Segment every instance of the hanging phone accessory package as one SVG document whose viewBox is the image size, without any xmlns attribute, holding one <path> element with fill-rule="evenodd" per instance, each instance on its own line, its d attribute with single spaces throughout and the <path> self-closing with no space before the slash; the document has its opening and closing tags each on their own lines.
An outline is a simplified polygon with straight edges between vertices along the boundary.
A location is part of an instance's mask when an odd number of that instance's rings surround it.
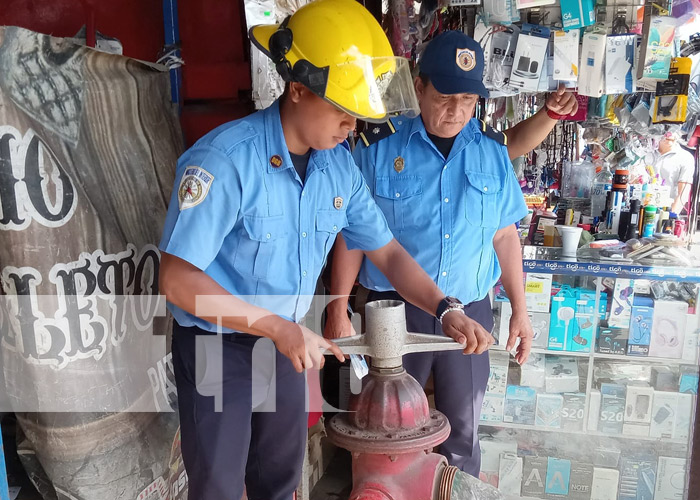
<svg viewBox="0 0 700 500">
<path fill-rule="evenodd" d="M 540 77 L 543 68 L 550 36 L 550 29 L 546 27 L 532 24 L 524 23 L 521 32 L 518 37 L 517 45 L 514 58 L 514 63 L 509 85 L 515 89 L 522 91 L 537 91 Z"/>
</svg>

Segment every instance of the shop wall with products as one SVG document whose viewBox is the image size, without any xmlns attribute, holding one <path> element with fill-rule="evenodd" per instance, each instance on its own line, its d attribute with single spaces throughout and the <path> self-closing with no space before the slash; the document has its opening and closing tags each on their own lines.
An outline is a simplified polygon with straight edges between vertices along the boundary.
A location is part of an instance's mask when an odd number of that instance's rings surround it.
<svg viewBox="0 0 700 500">
<path fill-rule="evenodd" d="M 686 246 L 694 229 L 697 177 L 695 150 L 700 101 L 697 94 L 700 44 L 700 2 L 606 2 L 555 0 L 484 0 L 483 5 L 456 0 L 448 8 L 399 9 L 404 3 L 390 2 L 386 22 L 395 52 L 418 61 L 426 40 L 443 29 L 463 29 L 483 45 L 486 60 L 485 83 L 492 97 L 479 104 L 476 115 L 503 131 L 536 113 L 559 84 L 576 93 L 579 109 L 575 116 L 563 117 L 540 147 L 512 162 L 531 213 L 520 225 L 524 254 L 525 285 L 528 311 L 536 335 L 529 361 L 520 367 L 504 349 L 509 330 L 510 304 L 500 285 L 493 289 L 496 345 L 491 352 L 491 372 L 481 416 L 482 479 L 496 485 L 510 499 L 654 500 L 693 499 L 689 487 L 698 384 L 698 297 L 700 270 Z M 690 175 L 668 166 L 690 161 Z M 659 145 L 664 141 L 673 143 L 672 156 Z"/>
</svg>

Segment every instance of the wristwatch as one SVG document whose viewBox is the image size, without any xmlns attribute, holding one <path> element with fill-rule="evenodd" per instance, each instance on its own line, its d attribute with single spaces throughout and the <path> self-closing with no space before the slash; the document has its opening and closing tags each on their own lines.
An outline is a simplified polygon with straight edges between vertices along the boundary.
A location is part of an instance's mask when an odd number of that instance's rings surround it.
<svg viewBox="0 0 700 500">
<path fill-rule="evenodd" d="M 455 297 L 449 296 L 445 296 L 439 303 L 435 315 L 436 318 L 442 323 L 443 318 L 448 312 L 460 310 L 458 311 L 464 311 L 464 305 Z"/>
</svg>

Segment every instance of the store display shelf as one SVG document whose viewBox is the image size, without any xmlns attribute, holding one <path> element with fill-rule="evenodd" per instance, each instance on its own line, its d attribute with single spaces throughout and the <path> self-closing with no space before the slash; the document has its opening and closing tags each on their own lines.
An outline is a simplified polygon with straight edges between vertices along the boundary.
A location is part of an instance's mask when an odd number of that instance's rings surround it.
<svg viewBox="0 0 700 500">
<path fill-rule="evenodd" d="M 531 352 L 544 354 L 549 355 L 567 356 L 578 357 L 583 357 L 588 358 L 591 354 L 588 352 L 577 352 L 571 351 L 551 350 L 543 348 L 531 347 Z"/>
<path fill-rule="evenodd" d="M 581 435 L 612 439 L 618 439 L 638 441 L 659 442 L 666 444 L 686 446 L 688 445 L 687 441 L 676 439 L 650 437 L 632 436 L 626 436 L 622 434 L 609 434 L 593 431 L 580 431 L 532 425 L 503 422 L 485 422 L 481 421 L 479 427 L 488 427 L 505 428 L 543 432 L 552 432 L 566 434 Z"/>
<path fill-rule="evenodd" d="M 675 280 L 700 283 L 700 268 L 690 267 L 660 267 L 613 263 L 591 262 L 580 262 L 575 259 L 570 261 L 556 260 L 525 259 L 523 263 L 524 271 L 563 275 L 583 275 L 601 277 L 640 279 Z"/>
<path fill-rule="evenodd" d="M 595 353 L 594 357 L 598 359 L 606 359 L 627 361 L 635 363 L 653 363 L 671 365 L 692 365 L 695 364 L 691 361 L 683 359 L 678 359 L 642 356 L 632 356 L 611 354 Z"/>
</svg>

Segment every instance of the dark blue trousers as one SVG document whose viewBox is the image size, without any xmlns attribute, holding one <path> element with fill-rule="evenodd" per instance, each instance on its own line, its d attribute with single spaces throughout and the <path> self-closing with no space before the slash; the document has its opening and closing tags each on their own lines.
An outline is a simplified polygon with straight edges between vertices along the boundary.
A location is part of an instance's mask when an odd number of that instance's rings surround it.
<svg viewBox="0 0 700 500">
<path fill-rule="evenodd" d="M 459 351 L 414 353 L 403 356 L 403 363 L 406 371 L 424 387 L 432 371 L 434 385 L 435 407 L 447 417 L 451 425 L 450 437 L 440 446 L 440 453 L 445 456 L 450 464 L 478 478 L 481 464 L 481 455 L 478 437 L 478 429 L 482 404 L 490 370 L 488 352 L 478 355 L 464 355 Z M 439 335 L 444 335 L 439 321 L 433 316 L 406 302 L 407 330 L 411 332 Z M 494 324 L 489 298 L 487 297 L 481 300 L 465 306 L 465 312 L 468 316 L 481 324 L 490 333 Z M 395 292 L 370 292 L 368 301 L 385 299 L 404 300 Z"/>
<path fill-rule="evenodd" d="M 217 348 L 215 335 L 195 327 L 180 327 L 176 322 L 173 333 L 172 350 L 181 425 L 182 454 L 189 481 L 189 500 L 241 500 L 245 485 L 249 500 L 291 500 L 300 480 L 307 435 L 307 418 L 305 400 L 306 385 L 304 375 L 296 372 L 291 362 L 277 350 L 269 340 L 245 334 L 225 335 Z M 196 350 L 197 338 L 207 336 L 208 347 Z M 220 375 L 210 373 L 218 362 L 216 358 L 221 358 Z M 219 394 L 220 411 L 216 410 L 214 393 Z"/>
</svg>

